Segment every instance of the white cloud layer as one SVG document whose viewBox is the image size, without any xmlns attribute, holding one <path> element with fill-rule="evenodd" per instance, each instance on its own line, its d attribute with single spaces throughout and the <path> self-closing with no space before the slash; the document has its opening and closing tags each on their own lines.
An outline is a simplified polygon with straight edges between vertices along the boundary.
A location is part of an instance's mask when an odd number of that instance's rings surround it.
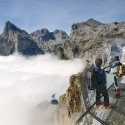
<svg viewBox="0 0 125 125">
<path fill-rule="evenodd" d="M 49 100 L 50 102 L 51 96 L 52 94 L 57 93 L 57 98 L 67 90 L 65 89 L 69 86 L 68 85 L 69 76 L 75 73 L 81 72 L 83 68 L 83 61 L 79 59 L 65 61 L 61 60 L 58 60 L 58 58 L 50 55 L 39 56 L 27 58 L 23 57 L 19 55 L 10 55 L 12 56 L 5 57 L 1 56 L 0 59 L 0 125 L 25 125 L 21 120 L 24 114 L 31 110 L 32 108 L 41 102 L 45 100 Z"/>
</svg>

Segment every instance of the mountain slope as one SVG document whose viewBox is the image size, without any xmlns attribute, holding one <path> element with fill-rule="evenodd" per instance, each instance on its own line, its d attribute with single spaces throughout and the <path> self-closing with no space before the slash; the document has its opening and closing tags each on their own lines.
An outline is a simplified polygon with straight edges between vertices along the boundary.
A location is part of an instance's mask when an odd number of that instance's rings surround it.
<svg viewBox="0 0 125 125">
<path fill-rule="evenodd" d="M 43 50 L 42 50 L 37 46 L 36 42 L 31 39 L 29 35 L 26 31 L 22 30 L 10 22 L 9 21 L 5 23 L 4 31 L 3 32 L 0 37 L 0 54 L 6 56 L 11 54 L 15 52 L 18 52 L 25 55 L 29 55 L 44 54 Z"/>
<path fill-rule="evenodd" d="M 70 58 L 68 59 L 77 58 L 88 58 L 91 60 L 92 60 L 96 57 L 101 57 L 103 58 L 107 56 L 107 54 L 110 55 L 110 52 L 115 51 L 113 50 L 115 49 L 111 50 L 111 47 L 115 45 L 120 47 L 125 44 L 125 22 L 117 23 L 119 22 L 114 22 L 110 24 L 105 24 L 97 21 L 91 18 L 84 22 L 78 23 L 74 23 L 71 27 L 71 32 L 68 40 L 65 42 L 63 47 L 62 50 L 61 50 L 65 57 Z M 108 50 L 108 54 L 107 52 Z"/>
<path fill-rule="evenodd" d="M 18 52 L 24 55 L 32 55 L 43 54 L 47 52 L 53 52 L 54 49 L 59 45 L 63 45 L 65 39 L 68 39 L 68 35 L 64 31 L 60 30 L 55 30 L 54 32 L 50 32 L 46 29 L 43 29 L 32 32 L 34 33 L 28 34 L 26 31 L 19 28 L 12 23 L 8 21 L 5 24 L 3 33 L 0 36 L 0 55 L 6 56 L 15 53 L 13 52 Z"/>
</svg>

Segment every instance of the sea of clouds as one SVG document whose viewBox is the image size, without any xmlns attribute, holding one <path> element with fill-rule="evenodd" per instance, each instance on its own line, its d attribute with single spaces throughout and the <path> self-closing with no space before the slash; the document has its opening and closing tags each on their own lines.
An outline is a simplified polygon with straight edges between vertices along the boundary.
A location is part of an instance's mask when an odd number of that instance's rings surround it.
<svg viewBox="0 0 125 125">
<path fill-rule="evenodd" d="M 75 74 L 82 71 L 84 67 L 84 61 L 80 59 L 69 60 L 65 61 L 64 60 L 60 60 L 56 57 L 48 54 L 44 55 L 34 56 L 30 57 L 26 57 L 16 54 L 13 55 L 5 57 L 4 56 L 0 56 L 0 125 L 26 125 L 22 121 L 23 116 L 27 116 L 24 114 L 27 114 L 30 110 L 43 101 L 46 100 L 50 101 L 51 99 L 51 95 L 55 93 L 56 93 L 56 98 L 57 98 L 65 92 L 69 85 L 69 77 L 73 74 Z"/>
</svg>

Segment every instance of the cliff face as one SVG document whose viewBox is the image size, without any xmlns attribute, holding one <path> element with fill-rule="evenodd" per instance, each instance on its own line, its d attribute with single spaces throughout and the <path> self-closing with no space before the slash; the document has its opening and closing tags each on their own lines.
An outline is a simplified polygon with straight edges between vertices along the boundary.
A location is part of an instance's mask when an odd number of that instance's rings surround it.
<svg viewBox="0 0 125 125">
<path fill-rule="evenodd" d="M 88 40 L 92 40 L 96 39 L 100 40 L 105 39 L 116 38 L 121 37 L 125 37 L 125 22 L 117 23 L 119 22 L 114 22 L 110 24 L 105 24 L 97 21 L 91 18 L 92 19 L 88 19 L 86 22 L 78 23 L 73 24 L 71 28 L 71 32 L 70 37 L 72 37 L 72 40 L 76 40 L 74 39 L 81 40 L 79 39 Z"/>
<path fill-rule="evenodd" d="M 56 118 L 55 116 L 57 123 L 56 125 L 70 125 L 72 124 L 79 113 L 84 111 L 85 109 L 86 108 L 82 105 L 81 98 L 81 87 L 82 81 L 81 83 L 82 77 L 82 73 L 80 73 L 72 75 L 69 79 L 69 86 L 66 92 L 66 94 L 62 95 L 59 99 L 59 104 L 57 105 Z"/>
<path fill-rule="evenodd" d="M 87 71 L 92 69 L 93 65 L 92 66 L 90 62 L 89 64 L 87 64 L 85 69 L 84 69 L 82 73 L 80 72 L 76 74 L 73 74 L 69 79 L 69 86 L 66 91 L 66 93 L 59 98 L 59 104 L 57 105 L 56 114 L 55 112 L 56 125 L 74 125 L 77 119 L 95 102 L 95 99 L 92 97 L 96 95 L 95 94 L 94 91 L 88 91 L 86 83 L 87 78 L 86 80 Z M 91 125 L 92 119 L 87 117 L 85 117 L 84 122 L 85 125 Z"/>
<path fill-rule="evenodd" d="M 15 52 L 18 52 L 25 55 L 31 55 L 44 54 L 43 50 L 40 49 L 34 41 L 30 38 L 28 33 L 26 31 L 22 30 L 19 28 L 15 26 L 15 25 L 8 21 L 8 22 L 5 23 L 4 31 L 3 32 L 0 37 L 0 54 L 6 56 L 11 54 Z"/>
<path fill-rule="evenodd" d="M 71 28 L 71 32 L 68 40 L 65 42 L 63 47 L 61 51 L 64 55 L 65 57 L 70 59 L 75 58 L 88 58 L 91 60 L 92 60 L 96 57 L 101 57 L 105 58 L 108 54 L 110 57 L 110 52 L 112 53 L 114 50 L 115 49 L 110 49 L 113 48 L 115 42 L 116 46 L 117 46 L 121 47 L 125 42 L 125 22 L 117 23 L 119 22 L 114 22 L 110 24 L 107 24 L 101 23 L 91 18 L 85 22 L 77 23 L 73 24 Z M 111 56 L 115 56 L 113 55 L 111 54 Z M 116 51 L 119 49 L 115 50 L 115 51 Z"/>
<path fill-rule="evenodd" d="M 27 125 L 37 125 L 35 124 L 42 125 L 72 125 L 76 119 L 76 117 L 80 115 L 80 113 L 83 113 L 86 109 L 84 102 L 81 97 L 81 92 L 83 92 L 82 89 L 84 89 L 83 84 L 83 73 L 76 73 L 78 74 L 73 74 L 69 79 L 69 86 L 66 91 L 66 93 L 59 98 L 58 103 L 57 105 L 52 105 L 49 101 L 45 101 L 39 104 L 35 107 L 28 113 L 23 117 L 26 118 Z"/>
</svg>

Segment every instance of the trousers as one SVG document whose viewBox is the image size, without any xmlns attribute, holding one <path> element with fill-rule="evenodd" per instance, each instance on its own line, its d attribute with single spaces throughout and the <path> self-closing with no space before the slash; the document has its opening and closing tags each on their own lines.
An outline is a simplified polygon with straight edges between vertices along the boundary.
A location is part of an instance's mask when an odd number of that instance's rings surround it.
<svg viewBox="0 0 125 125">
<path fill-rule="evenodd" d="M 106 88 L 104 84 L 100 85 L 99 85 L 95 88 L 96 90 L 96 104 L 98 105 L 100 103 L 100 99 L 101 95 L 101 93 L 104 99 L 104 106 L 108 106 L 109 104 L 109 96 Z"/>
<path fill-rule="evenodd" d="M 116 89 L 118 87 L 120 82 L 120 78 L 119 78 L 115 76 L 114 77 L 114 85 Z"/>
</svg>

